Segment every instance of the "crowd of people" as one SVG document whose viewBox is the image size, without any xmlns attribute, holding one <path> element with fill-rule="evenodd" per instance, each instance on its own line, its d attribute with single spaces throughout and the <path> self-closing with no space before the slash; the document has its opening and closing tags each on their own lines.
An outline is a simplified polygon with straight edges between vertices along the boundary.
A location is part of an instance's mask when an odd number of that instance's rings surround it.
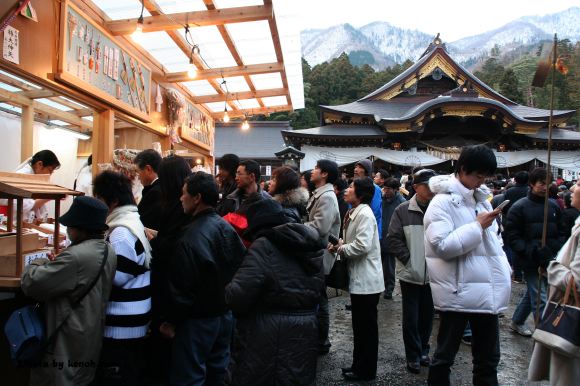
<svg viewBox="0 0 580 386">
<path fill-rule="evenodd" d="M 330 317 L 325 279 L 338 259 L 347 261 L 354 347 L 351 365 L 341 370 L 346 381 L 373 380 L 377 374 L 379 336 L 377 307 L 381 297 L 392 300 L 397 277 L 402 295 L 402 327 L 407 371 L 417 374 L 427 367 L 429 385 L 450 385 L 451 367 L 467 330 L 473 352 L 473 385 L 498 385 L 497 369 L 500 358 L 499 317 L 507 312 L 512 282 L 526 283 L 527 289 L 511 318 L 511 330 L 525 337 L 532 336 L 528 316 L 540 318 L 550 289 L 550 299 L 559 299 L 571 279 L 580 284 L 580 182 L 552 181 L 549 171 L 542 168 L 520 172 L 508 180 L 496 174 L 496 155 L 484 145 L 464 147 L 451 175 L 419 167 L 401 179 L 363 159 L 355 163 L 353 179 L 346 179 L 335 162 L 321 158 L 310 172 L 301 174 L 286 165 L 275 169 L 267 186 L 262 185 L 259 163 L 228 154 L 220 158 L 218 176 L 192 172 L 187 162 L 179 156 L 162 157 L 152 149 L 139 153 L 134 162 L 144 189 L 138 206 L 133 197 L 131 181 L 121 173 L 106 170 L 93 179 L 92 196 L 78 197 L 60 220 L 73 244 L 52 260 L 37 259 L 25 268 L 21 288 L 27 295 L 45 303 L 47 334 L 58 333 L 44 354 L 43 363 L 61 363 L 65 365 L 33 367 L 31 385 L 315 385 L 317 356 L 327 354 L 333 345 L 329 338 Z M 556 353 L 537 343 L 529 367 L 529 380 L 550 379 L 551 385 L 570 385 L 580 380 L 580 360 Z M 434 352 L 429 346 L 435 313 L 440 319 Z M 549 195 L 547 237 L 543 243 L 544 199 Z"/>
</svg>

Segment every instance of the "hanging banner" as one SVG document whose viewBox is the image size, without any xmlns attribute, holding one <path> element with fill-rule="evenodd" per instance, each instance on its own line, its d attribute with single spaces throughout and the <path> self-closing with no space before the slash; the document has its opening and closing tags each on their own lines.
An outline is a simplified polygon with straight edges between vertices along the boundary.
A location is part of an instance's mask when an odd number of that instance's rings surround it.
<svg viewBox="0 0 580 386">
<path fill-rule="evenodd" d="M 144 122 L 151 123 L 150 114 L 151 70 L 133 56 L 116 41 L 114 37 L 107 32 L 76 7 L 65 0 L 61 6 L 61 14 L 59 58 L 56 79 L 70 85 L 103 101 Z"/>
</svg>

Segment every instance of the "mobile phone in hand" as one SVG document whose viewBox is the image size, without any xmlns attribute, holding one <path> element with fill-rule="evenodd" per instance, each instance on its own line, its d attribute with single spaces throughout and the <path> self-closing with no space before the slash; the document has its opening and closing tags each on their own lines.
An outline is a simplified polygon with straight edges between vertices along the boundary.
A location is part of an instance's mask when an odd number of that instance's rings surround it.
<svg viewBox="0 0 580 386">
<path fill-rule="evenodd" d="M 337 237 L 331 234 L 330 234 L 328 238 L 328 240 L 332 245 L 336 246 L 338 244 L 339 240 Z"/>
<path fill-rule="evenodd" d="M 494 211 L 502 211 L 504 207 L 508 205 L 510 202 L 510 200 L 505 200 L 497 206 Z"/>
</svg>

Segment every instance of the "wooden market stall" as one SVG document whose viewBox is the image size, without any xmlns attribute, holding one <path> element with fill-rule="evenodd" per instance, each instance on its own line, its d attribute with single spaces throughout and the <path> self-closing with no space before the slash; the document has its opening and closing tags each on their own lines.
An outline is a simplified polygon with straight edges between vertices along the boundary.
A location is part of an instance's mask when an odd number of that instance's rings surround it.
<svg viewBox="0 0 580 386">
<path fill-rule="evenodd" d="M 58 219 L 60 215 L 60 201 L 68 195 L 77 196 L 83 193 L 51 184 L 48 180 L 49 175 L 31 175 L 0 172 L 0 198 L 8 199 L 8 217 L 6 225 L 6 232 L 0 232 L 0 240 L 3 247 L 0 251 L 0 288 L 18 288 L 20 284 L 20 278 L 24 266 L 32 259 L 48 253 L 59 254 L 60 243 L 61 238 Z M 54 230 L 51 238 L 45 240 L 46 244 L 40 241 L 36 232 L 25 232 L 26 229 L 34 229 L 48 233 L 46 229 L 38 228 L 33 224 L 25 223 L 23 216 L 23 199 L 45 199 L 54 200 L 55 204 Z M 15 222 L 13 217 L 14 213 L 13 205 L 16 200 Z M 42 248 L 46 245 L 52 245 L 52 250 Z"/>
</svg>

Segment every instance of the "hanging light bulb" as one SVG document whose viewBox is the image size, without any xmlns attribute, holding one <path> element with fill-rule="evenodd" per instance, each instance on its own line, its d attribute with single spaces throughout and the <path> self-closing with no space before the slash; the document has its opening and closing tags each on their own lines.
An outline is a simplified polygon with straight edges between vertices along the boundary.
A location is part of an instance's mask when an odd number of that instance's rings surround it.
<svg viewBox="0 0 580 386">
<path fill-rule="evenodd" d="M 133 32 L 131 36 L 133 40 L 138 42 L 142 36 L 143 34 L 144 19 L 143 16 L 144 4 L 142 0 L 142 8 L 141 13 L 137 21 L 136 27 L 134 32 Z"/>
<path fill-rule="evenodd" d="M 192 79 L 196 77 L 197 75 L 197 69 L 195 65 L 194 66 L 193 61 L 194 60 L 190 59 L 189 67 L 187 73 L 189 78 Z"/>
<path fill-rule="evenodd" d="M 247 118 L 245 118 L 241 126 L 241 129 L 245 131 L 248 130 L 249 130 L 250 126 L 248 121 Z"/>
<path fill-rule="evenodd" d="M 223 121 L 224 123 L 228 123 L 230 120 L 230 118 L 228 114 L 227 109 L 224 109 Z"/>
</svg>

